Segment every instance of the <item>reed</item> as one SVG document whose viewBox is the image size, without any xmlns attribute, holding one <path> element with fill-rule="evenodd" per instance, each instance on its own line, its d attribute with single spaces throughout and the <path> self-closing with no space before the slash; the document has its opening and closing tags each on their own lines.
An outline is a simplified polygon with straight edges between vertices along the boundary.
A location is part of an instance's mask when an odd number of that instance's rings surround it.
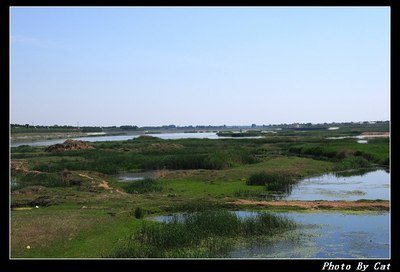
<svg viewBox="0 0 400 272">
<path fill-rule="evenodd" d="M 139 230 L 129 239 L 115 249 L 111 257 L 119 258 L 124 257 L 132 258 L 173 257 L 206 257 L 225 256 L 238 240 L 243 240 L 245 241 L 258 236 L 271 236 L 296 228 L 295 223 L 283 217 L 266 213 L 259 213 L 255 217 L 241 218 L 236 214 L 223 210 L 210 210 L 187 214 L 182 216 L 174 216 L 169 222 L 157 223 L 148 221 L 143 223 Z"/>
</svg>

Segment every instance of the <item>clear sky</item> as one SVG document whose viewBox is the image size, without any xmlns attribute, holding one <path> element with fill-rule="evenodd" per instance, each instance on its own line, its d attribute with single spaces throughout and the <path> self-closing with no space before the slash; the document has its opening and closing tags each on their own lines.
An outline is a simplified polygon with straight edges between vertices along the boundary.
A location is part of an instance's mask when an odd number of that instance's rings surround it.
<svg viewBox="0 0 400 272">
<path fill-rule="evenodd" d="M 73 125 L 90 126 L 129 125 L 148 126 L 174 124 L 179 125 L 237 125 L 309 122 L 315 123 L 378 120 L 389 120 L 390 92 L 390 8 L 384 8 L 142 8 L 29 8 L 15 7 L 10 9 L 10 115 L 11 123 L 43 125 Z"/>
</svg>

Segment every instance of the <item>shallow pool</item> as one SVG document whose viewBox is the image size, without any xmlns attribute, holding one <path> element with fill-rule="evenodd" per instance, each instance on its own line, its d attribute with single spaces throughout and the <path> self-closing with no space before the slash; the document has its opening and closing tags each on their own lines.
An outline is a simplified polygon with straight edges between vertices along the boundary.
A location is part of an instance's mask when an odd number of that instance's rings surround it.
<svg viewBox="0 0 400 272">
<path fill-rule="evenodd" d="M 289 212 L 280 214 L 295 221 L 298 224 L 298 228 L 285 234 L 286 238 L 284 237 L 271 244 L 264 245 L 262 244 L 238 248 L 231 252 L 230 257 L 235 258 L 389 258 L 390 253 L 389 218 L 389 213 L 373 213 L 351 214 L 332 212 L 317 212 L 309 213 Z M 249 212 L 240 212 L 242 216 L 249 216 Z"/>
</svg>

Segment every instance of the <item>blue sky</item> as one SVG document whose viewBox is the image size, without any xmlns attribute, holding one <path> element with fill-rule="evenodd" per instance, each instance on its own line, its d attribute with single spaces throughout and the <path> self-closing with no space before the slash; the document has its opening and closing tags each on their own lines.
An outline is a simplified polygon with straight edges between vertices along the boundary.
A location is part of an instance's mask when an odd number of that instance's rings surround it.
<svg viewBox="0 0 400 272">
<path fill-rule="evenodd" d="M 178 125 L 227 125 L 272 124 L 302 122 L 331 122 L 375 120 L 389 120 L 390 88 L 389 58 L 390 54 L 390 8 L 384 8 L 143 8 L 15 8 L 10 9 L 10 87 L 10 123 L 53 125 L 98 125 L 102 126 L 127 124 L 145 126 L 173 124 Z"/>
</svg>

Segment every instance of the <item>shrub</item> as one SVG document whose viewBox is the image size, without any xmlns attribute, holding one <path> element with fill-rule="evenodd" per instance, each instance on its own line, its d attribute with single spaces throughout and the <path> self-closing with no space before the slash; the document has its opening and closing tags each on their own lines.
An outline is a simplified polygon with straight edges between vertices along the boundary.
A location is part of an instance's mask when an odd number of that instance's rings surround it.
<svg viewBox="0 0 400 272">
<path fill-rule="evenodd" d="M 134 212 L 134 214 L 135 218 L 140 219 L 142 219 L 143 218 L 145 213 L 143 209 L 141 207 L 137 207 Z"/>
</svg>

